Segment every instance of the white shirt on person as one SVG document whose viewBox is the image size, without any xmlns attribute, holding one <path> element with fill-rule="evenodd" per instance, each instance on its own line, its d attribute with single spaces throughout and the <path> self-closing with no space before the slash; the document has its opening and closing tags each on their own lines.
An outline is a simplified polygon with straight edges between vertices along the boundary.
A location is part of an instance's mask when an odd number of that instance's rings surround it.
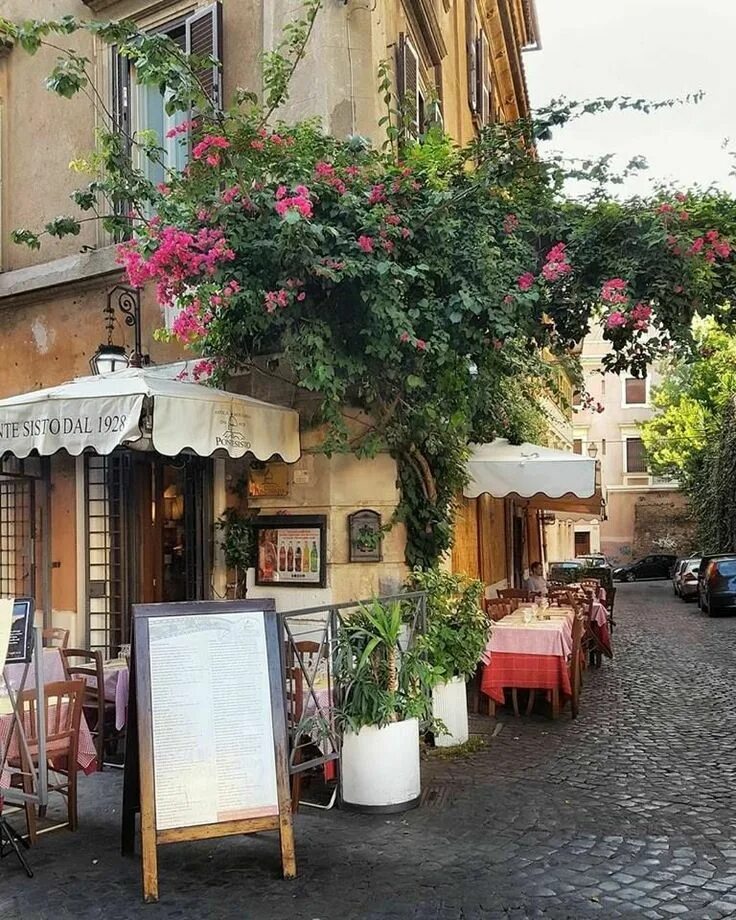
<svg viewBox="0 0 736 920">
<path fill-rule="evenodd" d="M 525 582 L 525 587 L 528 592 L 535 594 L 547 594 L 547 584 L 546 580 L 543 576 L 529 575 Z"/>
</svg>

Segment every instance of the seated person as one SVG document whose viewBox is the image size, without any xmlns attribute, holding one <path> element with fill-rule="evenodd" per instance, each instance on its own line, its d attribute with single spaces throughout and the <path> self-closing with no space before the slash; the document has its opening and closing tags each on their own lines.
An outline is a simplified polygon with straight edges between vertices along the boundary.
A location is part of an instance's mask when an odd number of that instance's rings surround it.
<svg viewBox="0 0 736 920">
<path fill-rule="evenodd" d="M 542 566 L 540 562 L 534 562 L 530 567 L 530 575 L 525 581 L 525 588 L 530 594 L 547 595 L 547 582 L 543 575 Z"/>
</svg>

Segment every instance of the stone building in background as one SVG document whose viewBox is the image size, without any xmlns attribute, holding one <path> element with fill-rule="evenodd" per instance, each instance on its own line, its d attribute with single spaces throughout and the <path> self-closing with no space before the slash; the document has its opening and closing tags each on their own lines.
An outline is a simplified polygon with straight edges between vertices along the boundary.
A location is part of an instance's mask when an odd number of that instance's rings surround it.
<svg viewBox="0 0 736 920">
<path fill-rule="evenodd" d="M 606 518 L 579 519 L 574 523 L 576 553 L 601 552 L 617 563 L 625 563 L 650 552 L 678 553 L 692 551 L 693 527 L 684 497 L 675 481 L 668 477 L 654 476 L 649 472 L 639 426 L 654 415 L 650 394 L 659 381 L 656 369 L 652 367 L 647 377 L 638 379 L 626 374 L 602 373 L 602 358 L 611 350 L 599 328 L 593 330 L 584 340 L 582 356 L 586 391 L 605 408 L 603 412 L 581 408 L 579 395 L 574 418 L 574 451 L 597 457 L 600 463 L 603 492 L 606 502 Z"/>
</svg>

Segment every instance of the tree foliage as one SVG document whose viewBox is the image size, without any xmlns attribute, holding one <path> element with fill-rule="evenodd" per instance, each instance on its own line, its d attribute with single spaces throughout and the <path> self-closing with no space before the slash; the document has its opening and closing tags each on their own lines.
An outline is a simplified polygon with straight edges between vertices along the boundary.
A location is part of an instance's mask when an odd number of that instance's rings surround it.
<svg viewBox="0 0 736 920">
<path fill-rule="evenodd" d="M 83 219 L 100 219 L 108 230 L 128 236 L 119 253 L 132 284 L 155 284 L 160 305 L 178 310 L 174 335 L 202 357 L 195 374 L 220 380 L 248 369 L 260 356 L 277 353 L 288 361 L 299 385 L 320 395 L 325 450 L 390 451 L 398 461 L 402 497 L 397 515 L 407 524 L 409 564 L 429 566 L 451 545 L 453 503 L 464 482 L 467 445 L 503 435 L 513 440 L 538 437 L 544 420 L 543 399 L 554 383 L 542 348 L 558 360 L 574 361 L 570 349 L 598 321 L 613 346 L 608 367 L 643 373 L 653 357 L 692 348 L 691 321 L 696 309 L 729 325 L 736 279 L 731 249 L 736 213 L 732 199 L 717 192 L 660 193 L 650 200 L 613 201 L 602 189 L 613 178 L 609 159 L 573 164 L 537 155 L 536 141 L 572 119 L 612 107 L 641 109 L 674 104 L 628 99 L 556 104 L 529 120 L 487 127 L 475 142 L 458 149 L 435 123 L 414 140 L 407 133 L 407 108 L 392 93 L 389 68 L 381 67 L 386 142 L 378 148 L 360 136 L 336 140 L 312 120 L 287 125 L 276 119 L 318 13 L 319 0 L 309 0 L 303 16 L 288 27 L 281 47 L 263 57 L 264 97 L 239 90 L 226 110 L 214 108 L 197 77 L 202 61 L 189 59 L 165 36 L 140 33 L 131 22 L 106 23 L 72 19 L 14 24 L 0 20 L 0 36 L 33 53 L 52 38 L 60 56 L 47 85 L 61 96 L 94 91 L 86 59 L 55 41 L 84 29 L 131 59 L 139 83 L 159 86 L 170 110 L 197 114 L 177 135 L 192 151 L 183 173 L 166 168 L 166 181 L 156 187 L 140 165 L 147 159 L 166 166 L 162 140 L 146 132 L 127 136 L 113 122 L 99 132 L 96 152 L 74 166 L 90 173 L 90 182 L 72 195 L 80 214 L 57 218 L 40 231 L 21 227 L 15 240 L 36 247 L 44 235 L 76 234 Z M 563 188 L 568 177 L 586 178 L 591 192 L 583 198 L 567 198 Z M 345 409 L 359 408 L 365 422 L 347 422 Z"/>
</svg>

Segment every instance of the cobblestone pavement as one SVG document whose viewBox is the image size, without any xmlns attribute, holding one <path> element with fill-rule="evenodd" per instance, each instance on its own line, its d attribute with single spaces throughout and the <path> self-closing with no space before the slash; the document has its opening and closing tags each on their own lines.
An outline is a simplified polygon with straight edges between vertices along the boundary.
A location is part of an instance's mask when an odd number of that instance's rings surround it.
<svg viewBox="0 0 736 920">
<path fill-rule="evenodd" d="M 736 856 L 734 796 L 736 730 L 736 618 L 711 619 L 673 597 L 668 582 L 622 586 L 617 599 L 616 660 L 587 675 L 578 720 L 500 717 L 502 728 L 484 750 L 462 760 L 428 762 L 425 766 L 426 805 L 393 819 L 305 809 L 296 822 L 299 880 L 284 883 L 277 876 L 277 846 L 273 835 L 170 846 L 160 849 L 160 903 L 144 907 L 139 896 L 139 864 L 117 855 L 121 775 L 109 771 L 82 780 L 80 831 L 73 837 L 64 831 L 46 836 L 30 854 L 37 876 L 27 881 L 10 858 L 0 865 L 0 919 L 5 920 L 116 918 L 237 918 L 241 920 L 404 920 L 494 920 L 498 918 L 736 918 Z"/>
</svg>

